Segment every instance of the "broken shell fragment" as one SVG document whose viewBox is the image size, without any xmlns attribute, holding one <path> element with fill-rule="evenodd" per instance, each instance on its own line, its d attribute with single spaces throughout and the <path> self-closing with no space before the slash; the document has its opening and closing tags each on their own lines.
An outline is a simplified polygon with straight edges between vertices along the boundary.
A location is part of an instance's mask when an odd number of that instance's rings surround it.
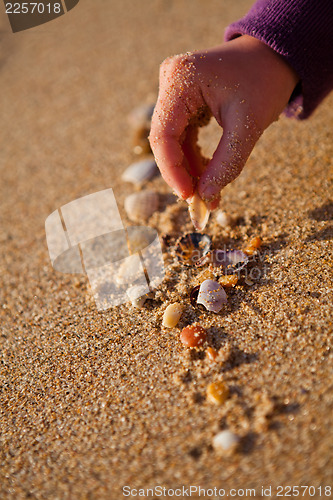
<svg viewBox="0 0 333 500">
<path fill-rule="evenodd" d="M 139 161 L 132 164 L 124 171 L 121 177 L 123 181 L 130 182 L 136 185 L 140 185 L 146 181 L 151 179 L 158 174 L 159 170 L 154 159 L 144 159 L 146 160 Z"/>
<path fill-rule="evenodd" d="M 207 235 L 199 233 L 189 233 L 177 240 L 175 252 L 178 258 L 186 265 L 193 265 L 197 262 L 210 251 L 211 245 L 211 238 Z"/>
<path fill-rule="evenodd" d="M 126 293 L 128 296 L 130 300 L 133 307 L 141 309 L 144 304 L 147 298 L 147 291 L 146 286 L 140 285 L 135 285 L 127 289 Z"/>
<path fill-rule="evenodd" d="M 180 335 L 180 339 L 183 345 L 190 348 L 195 347 L 199 347 L 205 342 L 207 334 L 205 329 L 196 323 L 184 328 Z"/>
<path fill-rule="evenodd" d="M 206 203 L 203 201 L 196 191 L 193 196 L 187 200 L 189 207 L 189 211 L 190 217 L 195 229 L 199 231 L 203 231 L 208 222 L 210 211 L 207 207 Z"/>
<path fill-rule="evenodd" d="M 205 280 L 200 286 L 197 300 L 197 304 L 201 304 L 209 311 L 217 313 L 222 309 L 223 305 L 227 303 L 227 296 L 224 290 L 220 284 L 216 281 L 212 280 Z"/>
<path fill-rule="evenodd" d="M 145 190 L 140 192 L 134 193 L 125 198 L 124 207 L 126 212 L 130 220 L 137 222 L 143 221 L 148 219 L 154 212 L 158 210 L 159 204 L 159 198 L 158 194 L 154 191 L 149 190 Z"/>
<path fill-rule="evenodd" d="M 183 308 L 183 306 L 179 303 L 175 303 L 168 305 L 164 312 L 163 317 L 162 325 L 169 328 L 175 327 L 179 321 L 182 314 Z"/>
</svg>

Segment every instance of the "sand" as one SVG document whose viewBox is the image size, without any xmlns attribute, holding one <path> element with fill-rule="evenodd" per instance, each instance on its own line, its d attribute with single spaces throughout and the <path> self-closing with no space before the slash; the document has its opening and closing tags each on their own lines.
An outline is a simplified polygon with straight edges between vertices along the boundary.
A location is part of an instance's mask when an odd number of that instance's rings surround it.
<svg viewBox="0 0 333 500">
<path fill-rule="evenodd" d="M 120 180 L 120 174 L 135 158 L 126 116 L 136 106 L 156 98 L 159 63 L 168 55 L 211 46 L 221 41 L 224 27 L 247 11 L 252 1 L 193 1 L 165 2 L 113 2 L 85 0 L 62 18 L 26 32 L 12 34 L 2 8 L 1 18 L 1 216 L 1 302 L 1 440 L 0 499 L 123 499 L 122 488 L 190 487 L 255 490 L 257 499 L 263 497 L 261 487 L 272 488 L 271 498 L 277 498 L 278 486 L 312 485 L 316 488 L 332 485 L 332 268 L 332 156 L 333 96 L 327 98 L 309 121 L 301 122 L 280 118 L 261 138 L 241 176 L 224 190 L 220 206 L 234 219 L 231 227 L 219 227 L 213 214 L 206 230 L 216 247 L 243 248 L 252 236 L 260 236 L 264 243 L 257 260 L 248 268 L 260 270 L 244 277 L 228 294 L 228 306 L 216 315 L 191 308 L 187 295 L 195 274 L 164 251 L 169 274 L 154 298 L 138 311 L 125 304 L 100 313 L 95 307 L 85 275 L 62 274 L 51 269 L 43 225 L 49 213 L 77 198 L 112 186 L 125 224 L 130 224 L 122 208 L 125 196 L 133 191 L 133 186 Z M 168 232 L 175 239 L 191 228 L 185 203 L 170 203 L 172 193 L 159 177 L 146 185 L 165 195 L 169 203 L 165 211 L 154 215 L 149 222 L 159 233 Z M 189 351 L 178 341 L 181 327 L 198 320 L 208 331 L 208 345 L 221 350 L 219 362 L 209 364 L 201 351 Z M 230 456 L 221 456 L 211 447 L 214 435 L 226 427 L 242 438 L 237 451 Z M 181 299 L 186 311 L 176 329 L 160 327 L 166 304 Z M 231 395 L 221 407 L 206 401 L 207 384 L 223 379 Z M 212 149 L 218 134 L 213 126 L 203 137 L 203 147 Z M 312 491 L 301 490 L 308 499 Z M 157 490 L 149 498 L 159 498 Z M 320 497 L 318 488 L 312 497 Z"/>
</svg>

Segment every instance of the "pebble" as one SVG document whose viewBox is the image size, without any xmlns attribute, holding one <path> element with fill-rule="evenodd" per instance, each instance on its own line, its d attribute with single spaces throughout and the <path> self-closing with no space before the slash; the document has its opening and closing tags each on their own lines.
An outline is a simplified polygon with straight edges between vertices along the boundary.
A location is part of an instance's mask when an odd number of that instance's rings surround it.
<svg viewBox="0 0 333 500">
<path fill-rule="evenodd" d="M 229 430 L 224 430 L 216 434 L 213 438 L 213 446 L 216 451 L 224 453 L 231 453 L 235 451 L 239 443 L 240 439 L 236 434 Z"/>
<path fill-rule="evenodd" d="M 159 170 L 153 158 L 147 159 L 140 161 L 132 163 L 123 173 L 121 177 L 123 181 L 132 183 L 136 185 L 140 185 L 156 176 L 158 174 Z"/>
<path fill-rule="evenodd" d="M 254 238 L 250 240 L 250 241 L 244 249 L 244 252 L 245 254 L 250 256 L 254 254 L 254 252 L 260 248 L 262 244 L 262 241 L 260 237 L 254 237 Z"/>
<path fill-rule="evenodd" d="M 205 342 L 207 334 L 206 330 L 198 324 L 194 322 L 194 324 L 188 326 L 183 329 L 180 335 L 180 339 L 183 345 L 190 348 L 195 347 L 199 347 Z"/>
<path fill-rule="evenodd" d="M 210 347 L 208 347 L 206 351 L 206 358 L 210 361 L 214 363 L 218 355 L 218 353 L 214 348 Z"/>
<path fill-rule="evenodd" d="M 183 306 L 179 303 L 172 303 L 174 304 L 169 304 L 165 310 L 163 316 L 162 325 L 168 328 L 171 328 L 176 326 L 180 319 L 183 311 Z"/>
<path fill-rule="evenodd" d="M 226 401 L 229 396 L 229 390 L 227 386 L 222 382 L 214 382 L 216 383 L 211 383 L 207 386 L 207 390 L 206 392 L 208 401 L 217 405 L 221 405 Z"/>
<path fill-rule="evenodd" d="M 234 275 L 222 275 L 218 280 L 220 284 L 224 287 L 233 287 L 237 284 L 238 280 L 238 278 L 237 274 L 232 274 Z"/>
</svg>

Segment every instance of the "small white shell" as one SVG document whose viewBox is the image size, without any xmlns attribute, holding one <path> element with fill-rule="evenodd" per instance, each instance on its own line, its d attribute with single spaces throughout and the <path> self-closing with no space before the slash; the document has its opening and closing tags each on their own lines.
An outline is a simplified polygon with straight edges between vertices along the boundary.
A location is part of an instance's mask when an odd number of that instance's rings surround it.
<svg viewBox="0 0 333 500">
<path fill-rule="evenodd" d="M 138 308 L 142 308 L 147 298 L 147 290 L 145 286 L 141 285 L 135 285 L 129 288 L 128 288 L 126 292 L 130 300 L 133 307 Z"/>
<path fill-rule="evenodd" d="M 216 219 L 216 221 L 220 226 L 225 227 L 229 226 L 231 222 L 231 217 L 224 211 L 220 210 L 218 211 L 217 212 L 215 217 Z"/>
<path fill-rule="evenodd" d="M 229 430 L 224 430 L 215 435 L 213 439 L 213 446 L 216 451 L 224 453 L 229 453 L 235 451 L 236 448 L 240 440 L 239 436 L 238 436 Z"/>
<path fill-rule="evenodd" d="M 213 280 L 207 279 L 201 285 L 199 289 L 197 301 L 198 304 L 202 304 L 209 311 L 217 313 L 222 309 L 223 305 L 227 303 L 227 296 L 223 288 L 218 282 Z"/>
<path fill-rule="evenodd" d="M 210 212 L 205 203 L 200 197 L 196 191 L 193 196 L 187 199 L 189 206 L 189 212 L 191 220 L 196 230 L 203 231 L 207 223 L 209 218 Z"/>
<path fill-rule="evenodd" d="M 125 199 L 124 206 L 126 212 L 130 220 L 137 222 L 144 221 L 148 219 L 158 208 L 159 204 L 159 198 L 158 193 L 150 190 L 147 190 L 131 194 Z"/>
<path fill-rule="evenodd" d="M 180 303 L 175 303 L 168 305 L 164 312 L 163 317 L 162 325 L 169 328 L 175 327 L 180 319 L 181 315 L 182 315 L 183 307 Z"/>
<path fill-rule="evenodd" d="M 139 161 L 132 164 L 125 170 L 121 177 L 123 181 L 130 182 L 134 184 L 139 185 L 149 180 L 158 174 L 159 170 L 154 159 L 144 159 L 146 160 Z"/>
</svg>

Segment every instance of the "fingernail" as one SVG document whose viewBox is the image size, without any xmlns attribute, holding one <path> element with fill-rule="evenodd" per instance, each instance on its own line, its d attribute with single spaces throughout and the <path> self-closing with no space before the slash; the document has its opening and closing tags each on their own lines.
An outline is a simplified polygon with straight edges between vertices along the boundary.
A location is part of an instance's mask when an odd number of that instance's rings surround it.
<svg viewBox="0 0 333 500">
<path fill-rule="evenodd" d="M 179 197 L 177 198 L 183 199 L 183 194 L 182 196 L 181 192 L 174 188 L 173 190 L 175 195 Z"/>
</svg>

